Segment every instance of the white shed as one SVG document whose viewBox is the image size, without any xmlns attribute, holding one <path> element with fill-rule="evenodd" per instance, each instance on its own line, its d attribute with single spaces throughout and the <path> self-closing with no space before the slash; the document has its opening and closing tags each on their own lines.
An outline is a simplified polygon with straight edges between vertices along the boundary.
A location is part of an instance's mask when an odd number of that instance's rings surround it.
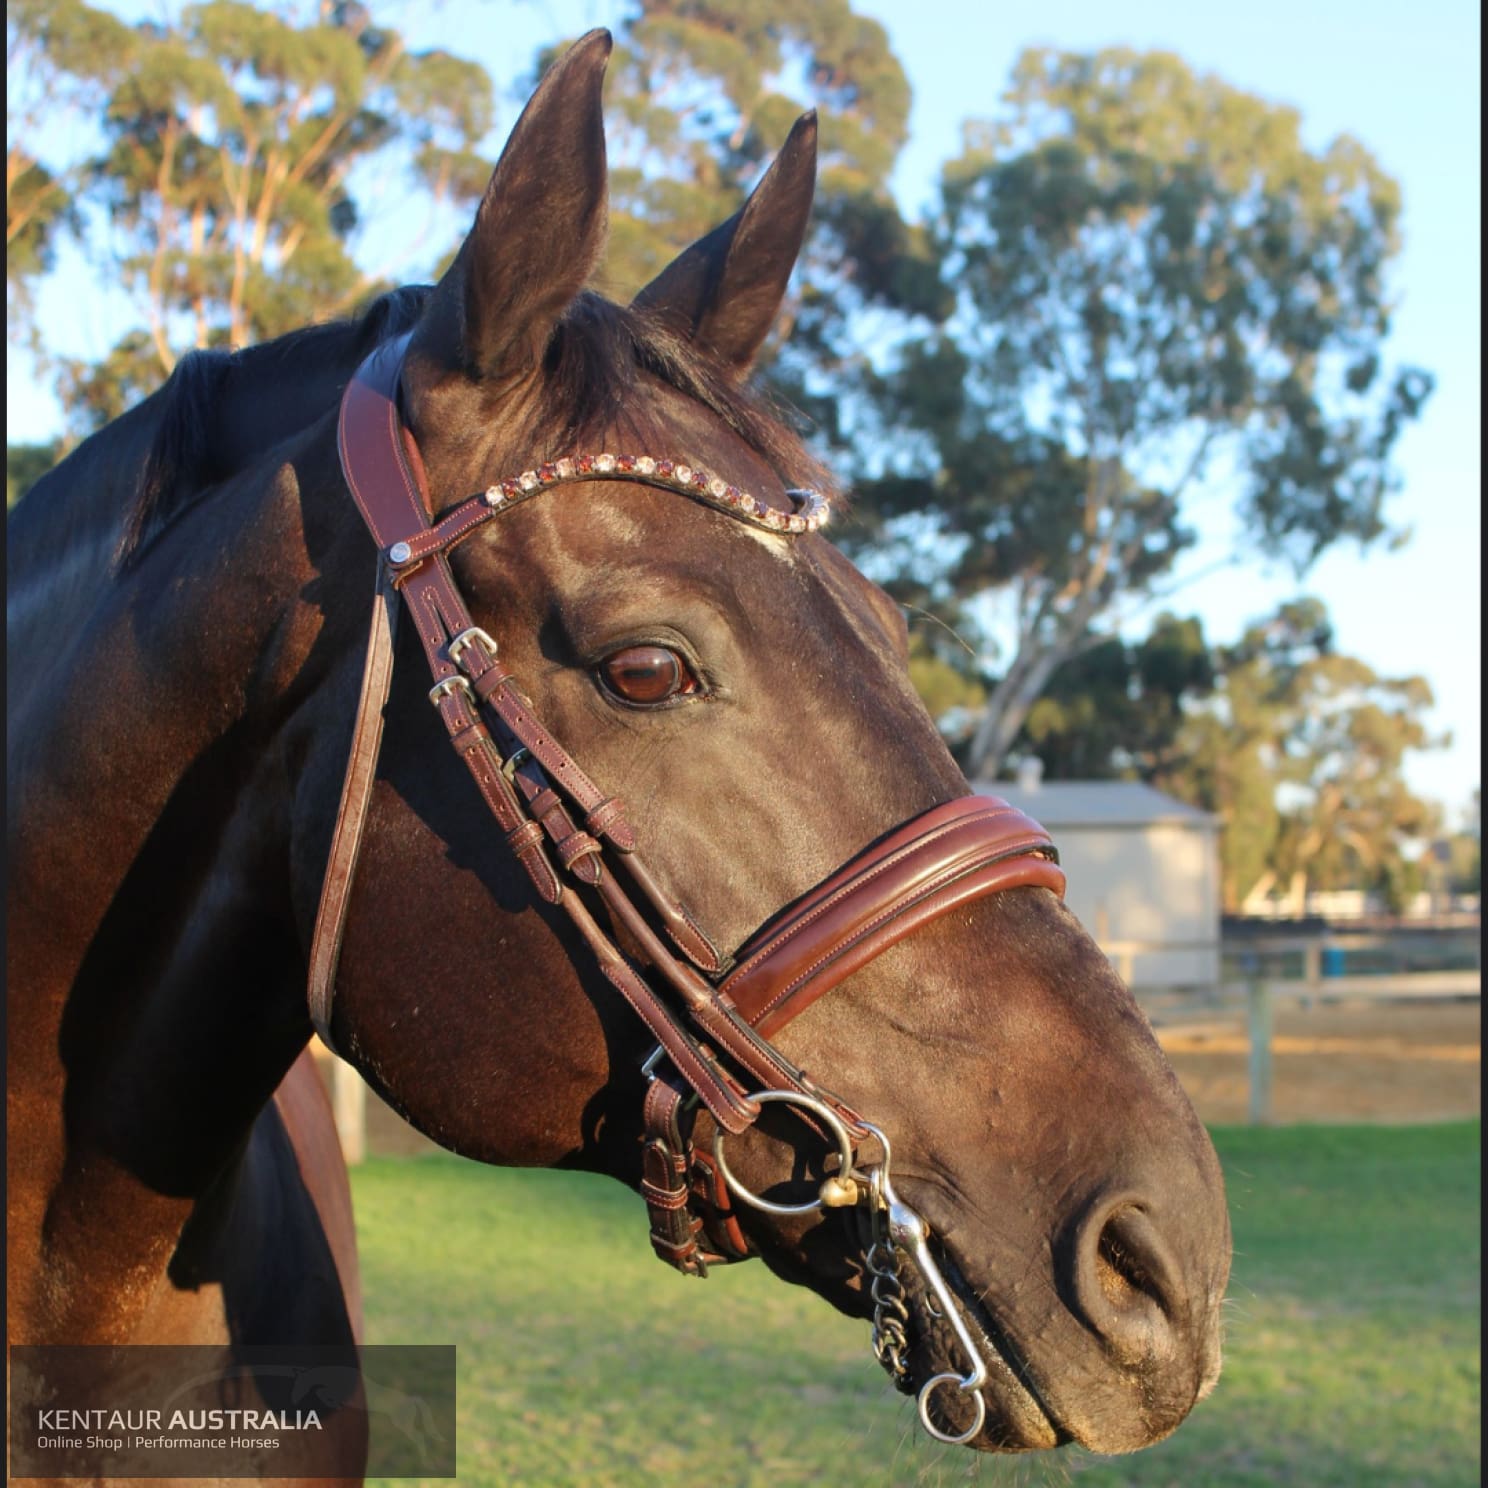
<svg viewBox="0 0 1488 1488">
<path fill-rule="evenodd" d="M 1002 797 L 1041 823 L 1053 836 L 1068 878 L 1067 904 L 1138 989 L 1211 988 L 1219 981 L 1220 904 L 1218 818 L 1135 781 L 1041 781 L 1036 770 L 1023 768 L 1018 781 L 974 782 L 976 792 Z"/>
</svg>

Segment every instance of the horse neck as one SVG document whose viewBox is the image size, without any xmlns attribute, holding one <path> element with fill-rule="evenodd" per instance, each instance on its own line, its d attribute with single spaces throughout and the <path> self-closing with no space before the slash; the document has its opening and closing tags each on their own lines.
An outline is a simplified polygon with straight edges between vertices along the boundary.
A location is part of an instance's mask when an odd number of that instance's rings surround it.
<svg viewBox="0 0 1488 1488">
<path fill-rule="evenodd" d="M 8 947 L 11 1121 L 27 1134 L 11 1165 L 11 1241 L 52 1277 L 90 1277 L 75 1296 L 62 1283 L 47 1304 L 70 1337 L 88 1336 L 69 1312 L 94 1307 L 105 1277 L 111 1302 L 144 1305 L 196 1203 L 238 1158 L 254 1119 L 305 1042 L 302 933 L 289 898 L 291 735 L 328 629 L 302 593 L 331 582 L 307 551 L 299 470 L 312 465 L 322 486 L 335 476 L 329 422 L 273 468 L 238 478 L 184 515 L 137 565 L 101 590 L 45 680 L 45 706 L 30 709 L 12 762 Z"/>
<path fill-rule="evenodd" d="M 59 642 L 85 620 L 109 585 L 112 561 L 136 484 L 157 434 L 167 399 L 163 389 L 86 441 L 39 481 L 9 517 L 7 527 L 7 706 L 14 732 L 17 716 L 55 664 Z"/>
</svg>

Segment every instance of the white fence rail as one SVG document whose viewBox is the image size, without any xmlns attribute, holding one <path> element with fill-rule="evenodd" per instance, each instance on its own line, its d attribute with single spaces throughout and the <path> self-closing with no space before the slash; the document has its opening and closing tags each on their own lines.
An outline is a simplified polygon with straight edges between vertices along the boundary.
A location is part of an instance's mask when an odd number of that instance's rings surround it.
<svg viewBox="0 0 1488 1488">
<path fill-rule="evenodd" d="M 1279 936 L 1220 942 L 1174 943 L 1139 941 L 1105 942 L 1102 947 L 1123 979 L 1131 983 L 1136 956 L 1160 950 L 1219 952 L 1263 958 L 1301 952 L 1303 961 L 1301 977 L 1254 976 L 1225 980 L 1214 986 L 1183 990 L 1153 989 L 1145 999 L 1140 984 L 1133 988 L 1151 1011 L 1172 1011 L 1176 1005 L 1198 1012 L 1243 1012 L 1248 1044 L 1248 1113 L 1251 1124 L 1270 1124 L 1275 1010 L 1278 1000 L 1291 1000 L 1304 1004 L 1324 1000 L 1432 1000 L 1481 996 L 1481 956 L 1478 969 L 1368 974 L 1338 974 L 1325 970 L 1324 951 L 1385 949 L 1393 939 L 1385 934 L 1366 932 L 1334 932 L 1321 937 Z"/>
</svg>

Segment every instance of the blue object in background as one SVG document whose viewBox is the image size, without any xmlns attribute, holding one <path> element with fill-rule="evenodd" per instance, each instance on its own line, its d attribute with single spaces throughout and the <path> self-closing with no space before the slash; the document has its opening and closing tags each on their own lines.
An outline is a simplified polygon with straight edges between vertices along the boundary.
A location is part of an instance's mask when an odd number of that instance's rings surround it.
<svg viewBox="0 0 1488 1488">
<path fill-rule="evenodd" d="M 1320 965 L 1320 975 L 1325 978 L 1342 976 L 1344 972 L 1344 964 L 1345 954 L 1342 948 L 1335 947 L 1324 947 L 1321 952 Z"/>
</svg>

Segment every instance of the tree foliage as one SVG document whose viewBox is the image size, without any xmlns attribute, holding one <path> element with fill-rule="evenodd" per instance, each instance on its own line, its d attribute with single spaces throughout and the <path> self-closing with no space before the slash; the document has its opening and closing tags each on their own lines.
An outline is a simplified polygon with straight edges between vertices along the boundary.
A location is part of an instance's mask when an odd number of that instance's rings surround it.
<svg viewBox="0 0 1488 1488">
<path fill-rule="evenodd" d="M 1032 754 L 1040 760 L 1046 779 L 1150 779 L 1181 764 L 1189 713 L 1212 695 L 1216 682 L 1216 658 L 1206 644 L 1200 620 L 1165 613 L 1157 617 L 1147 638 L 1133 644 L 1112 636 L 1082 651 L 1056 673 L 1043 695 L 1031 706 L 1014 746 L 1015 754 Z"/>
<path fill-rule="evenodd" d="M 380 287 L 355 256 L 366 184 L 400 167 L 426 203 L 474 202 L 491 168 L 479 152 L 492 122 L 492 82 L 480 67 L 445 52 L 410 53 L 399 34 L 353 0 L 209 0 L 180 8 L 167 23 L 126 24 L 77 0 L 11 0 L 12 82 L 30 80 L 42 107 L 65 79 L 98 136 L 83 158 L 62 165 L 41 148 L 42 129 L 14 145 L 11 163 L 12 305 L 46 265 L 65 217 L 62 171 L 85 209 L 71 224 L 108 248 L 114 274 L 138 304 L 138 321 L 96 362 L 63 364 L 60 391 L 80 427 L 102 424 L 158 383 L 186 347 L 243 344 L 346 311 Z M 881 26 L 840 0 L 804 7 L 764 0 L 643 0 L 621 27 L 608 81 L 613 192 L 606 288 L 623 298 L 738 204 L 802 110 L 821 105 L 821 208 L 811 256 L 792 304 L 799 367 L 820 367 L 829 347 L 846 360 L 845 301 L 900 296 L 920 263 L 922 285 L 935 283 L 923 236 L 903 223 L 885 184 L 908 127 L 909 85 Z"/>
<path fill-rule="evenodd" d="M 611 168 L 610 243 L 605 275 L 616 295 L 630 295 L 741 201 L 796 119 L 808 106 L 821 108 L 819 195 L 825 201 L 857 193 L 885 199 L 887 177 L 906 136 L 910 97 L 907 80 L 880 23 L 856 14 L 848 0 L 827 0 L 808 7 L 782 0 L 639 0 L 635 14 L 621 26 L 607 77 L 606 115 Z"/>
<path fill-rule="evenodd" d="M 475 149 L 492 120 L 492 88 L 482 68 L 442 51 L 410 52 L 396 31 L 374 24 L 365 6 L 352 3 L 258 6 L 239 0 L 212 0 L 184 7 L 173 24 L 95 25 L 100 13 L 69 1 L 64 5 L 11 5 L 11 31 L 25 40 L 27 65 L 85 82 L 100 96 L 99 147 L 86 161 L 87 202 L 105 218 L 118 278 L 139 305 L 139 322 L 98 363 L 66 366 L 63 397 L 84 424 L 101 424 L 160 382 L 185 348 L 245 344 L 346 312 L 379 286 L 356 262 L 351 247 L 359 216 L 357 169 L 407 167 L 410 185 L 440 198 L 468 199 L 484 185 L 486 170 Z"/>
<path fill-rule="evenodd" d="M 1438 828 L 1436 809 L 1413 794 L 1402 775 L 1406 754 L 1447 742 L 1431 736 L 1422 717 L 1433 701 L 1429 686 L 1422 677 L 1382 678 L 1363 661 L 1337 652 L 1324 607 L 1312 598 L 1287 603 L 1215 654 L 1216 690 L 1208 703 L 1188 708 L 1167 757 L 1149 775 L 1155 785 L 1221 816 L 1222 898 L 1229 913 L 1279 892 L 1299 914 L 1309 890 L 1363 886 L 1400 898 L 1415 854 Z"/>
<path fill-rule="evenodd" d="M 1170 54 L 1111 49 L 1090 56 L 1036 49 L 1021 56 L 995 120 L 966 126 L 964 154 L 946 168 L 933 240 L 956 309 L 930 334 L 910 334 L 876 385 L 877 439 L 864 429 L 859 541 L 870 544 L 910 520 L 940 540 L 936 584 L 961 603 L 997 590 L 1010 596 L 1016 634 L 971 748 L 972 768 L 990 772 L 1059 666 L 1103 637 L 1102 624 L 1123 599 L 1150 594 L 1194 537 L 1184 512 L 1206 474 L 1221 466 L 1235 483 L 1241 528 L 1253 549 L 1305 570 L 1326 547 L 1346 538 L 1367 544 L 1384 534 L 1394 441 L 1430 392 L 1430 376 L 1414 368 L 1388 372 L 1382 356 L 1391 321 L 1387 269 L 1398 247 L 1399 190 L 1359 141 L 1342 136 L 1317 153 L 1303 143 L 1298 115 L 1192 71 Z"/>
<path fill-rule="evenodd" d="M 1448 839 L 1447 858 L 1447 880 L 1452 893 L 1481 894 L 1481 787 L 1474 789 L 1466 822 Z"/>
<path fill-rule="evenodd" d="M 25 444 L 7 444 L 7 511 L 14 507 L 37 481 L 55 465 L 60 455 L 56 443 L 29 443 Z"/>
<path fill-rule="evenodd" d="M 112 14 L 76 0 L 7 0 L 7 318 L 12 337 L 31 329 L 34 283 L 53 268 L 61 232 L 81 227 L 74 199 L 83 182 L 77 161 L 52 158 L 51 142 L 101 104 L 108 86 L 119 79 L 129 57 L 129 29 Z"/>
</svg>

